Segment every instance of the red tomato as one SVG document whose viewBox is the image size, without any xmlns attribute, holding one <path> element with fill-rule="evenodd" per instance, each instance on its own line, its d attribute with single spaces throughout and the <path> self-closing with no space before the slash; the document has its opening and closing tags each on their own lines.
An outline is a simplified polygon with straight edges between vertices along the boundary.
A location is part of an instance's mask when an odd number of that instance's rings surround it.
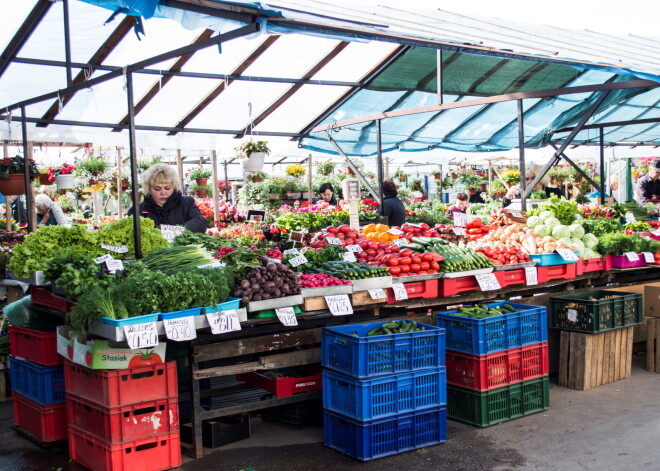
<svg viewBox="0 0 660 471">
<path fill-rule="evenodd" d="M 345 225 L 341 225 L 337 228 L 340 233 L 344 233 L 345 234 L 352 230 L 351 229 L 349 225 L 343 224 Z"/>
<path fill-rule="evenodd" d="M 420 227 L 423 231 L 427 231 L 430 230 L 430 226 L 428 224 L 424 223 L 420 223 L 419 225 Z"/>
<path fill-rule="evenodd" d="M 430 268 L 430 264 L 429 262 L 423 261 L 420 265 L 421 271 L 428 271 Z"/>
<path fill-rule="evenodd" d="M 401 272 L 401 268 L 397 266 L 392 266 L 388 269 L 390 273 L 390 274 L 394 276 L 398 276 Z"/>
<path fill-rule="evenodd" d="M 420 271 L 416 274 L 420 275 L 424 275 L 428 274 L 428 272 L 423 270 Z"/>
<path fill-rule="evenodd" d="M 379 249 L 379 247 L 377 243 L 373 243 L 373 242 L 369 244 L 369 249 L 373 250 L 375 251 Z"/>
<path fill-rule="evenodd" d="M 414 273 L 416 273 L 420 271 L 420 264 L 416 263 L 410 265 L 410 271 Z"/>
<path fill-rule="evenodd" d="M 377 246 L 378 244 L 379 249 L 386 249 L 390 244 L 386 242 L 378 242 Z"/>
<path fill-rule="evenodd" d="M 411 256 L 411 260 L 412 264 L 420 264 L 422 261 L 421 257 L 419 254 L 415 254 Z"/>
<path fill-rule="evenodd" d="M 438 262 L 434 261 L 433 261 L 431 262 L 430 263 L 430 267 L 431 271 L 438 271 L 440 270 L 440 266 Z"/>
<path fill-rule="evenodd" d="M 424 231 L 421 233 L 422 237 L 433 237 L 431 231 Z"/>
<path fill-rule="evenodd" d="M 391 253 L 396 253 L 400 250 L 398 245 L 394 245 L 390 246 Z"/>
<path fill-rule="evenodd" d="M 369 248 L 366 252 L 368 256 L 372 256 L 372 257 L 376 255 L 376 250 Z"/>
<path fill-rule="evenodd" d="M 355 244 L 355 240 L 352 238 L 347 237 L 345 240 L 347 246 L 348 245 L 353 245 Z"/>
<path fill-rule="evenodd" d="M 399 262 L 398 258 L 394 256 L 389 256 L 391 257 L 387 258 L 387 262 L 390 267 L 397 267 L 399 266 Z"/>
<path fill-rule="evenodd" d="M 140 354 L 133 356 L 129 362 L 129 368 L 161 364 L 162 360 L 158 354 L 151 352 L 152 353 Z"/>
<path fill-rule="evenodd" d="M 404 257 L 408 257 L 412 256 L 413 253 L 411 249 L 404 249 L 399 251 L 400 255 L 400 256 Z"/>
<path fill-rule="evenodd" d="M 326 228 L 326 232 L 328 232 L 332 234 L 336 234 L 339 233 L 339 229 L 336 228 L 332 226 L 328 226 L 330 227 Z"/>
<path fill-rule="evenodd" d="M 422 261 L 427 262 L 429 262 L 433 261 L 433 255 L 430 253 L 425 253 L 421 255 Z"/>
<path fill-rule="evenodd" d="M 410 266 L 408 265 L 401 265 L 397 268 L 400 268 L 401 272 L 401 274 L 404 274 L 410 272 Z"/>
<path fill-rule="evenodd" d="M 358 244 L 363 250 L 368 249 L 370 245 L 370 241 L 367 239 L 363 239 L 365 240 L 360 240 L 359 244 Z"/>
<path fill-rule="evenodd" d="M 358 234 L 355 230 L 351 230 L 346 233 L 347 238 L 357 239 L 358 238 Z"/>
<path fill-rule="evenodd" d="M 345 234 L 340 232 L 335 235 L 335 237 L 341 240 L 344 240 L 345 238 Z"/>
<path fill-rule="evenodd" d="M 412 262 L 410 257 L 400 257 L 399 260 L 399 264 L 402 265 L 411 265 Z"/>
</svg>

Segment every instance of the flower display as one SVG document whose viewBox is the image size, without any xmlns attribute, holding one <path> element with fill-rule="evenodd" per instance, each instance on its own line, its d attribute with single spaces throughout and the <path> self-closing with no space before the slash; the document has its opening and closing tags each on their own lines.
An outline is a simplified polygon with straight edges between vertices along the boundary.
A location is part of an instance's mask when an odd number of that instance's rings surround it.
<svg viewBox="0 0 660 471">
<path fill-rule="evenodd" d="M 287 166 L 285 169 L 285 173 L 289 176 L 293 177 L 294 178 L 298 178 L 304 176 L 306 173 L 306 169 L 300 164 L 294 164 Z"/>
<path fill-rule="evenodd" d="M 228 239 L 234 244 L 241 246 L 245 246 L 249 247 L 254 246 L 265 238 L 263 231 L 253 224 L 246 223 L 220 228 L 211 228 L 208 233 L 224 239 Z"/>
<path fill-rule="evenodd" d="M 67 175 L 71 174 L 75 171 L 77 167 L 73 165 L 66 163 L 64 163 L 64 164 L 54 170 L 55 175 Z"/>
</svg>

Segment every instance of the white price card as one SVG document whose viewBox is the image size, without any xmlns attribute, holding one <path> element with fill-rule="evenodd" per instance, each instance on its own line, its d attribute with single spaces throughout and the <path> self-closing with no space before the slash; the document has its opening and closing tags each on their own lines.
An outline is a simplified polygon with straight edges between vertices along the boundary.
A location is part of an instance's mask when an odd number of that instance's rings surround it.
<svg viewBox="0 0 660 471">
<path fill-rule="evenodd" d="M 626 223 L 632 223 L 636 222 L 636 220 L 634 214 L 630 212 L 626 212 L 625 215 L 625 219 Z"/>
<path fill-rule="evenodd" d="M 351 304 L 350 300 L 347 294 L 340 295 L 324 296 L 325 300 L 331 313 L 336 316 L 341 315 L 346 315 L 353 314 L 353 308 Z"/>
<path fill-rule="evenodd" d="M 92 364 L 88 364 L 86 360 L 87 360 L 86 355 L 89 350 L 85 344 L 82 344 L 76 340 L 74 340 L 73 357 L 73 362 L 78 364 L 90 366 Z"/>
<path fill-rule="evenodd" d="M 395 227 L 391 228 L 390 228 L 387 232 L 394 235 L 402 235 L 403 233 L 404 232 L 400 230 Z"/>
<path fill-rule="evenodd" d="M 123 262 L 120 260 L 111 259 L 105 261 L 106 266 L 109 272 L 113 274 L 117 272 L 118 271 L 123 271 L 124 269 Z"/>
<path fill-rule="evenodd" d="M 393 284 L 392 287 L 393 293 L 396 301 L 397 300 L 404 300 L 408 299 L 408 295 L 406 290 L 403 284 Z"/>
<path fill-rule="evenodd" d="M 408 240 L 404 238 L 399 238 L 401 239 L 395 239 L 393 242 L 393 244 L 398 246 L 399 247 L 408 243 Z"/>
<path fill-rule="evenodd" d="M 229 332 L 241 330 L 241 325 L 235 310 L 227 310 L 229 311 L 207 313 L 206 317 L 211 329 L 212 334 L 221 334 Z"/>
<path fill-rule="evenodd" d="M 283 325 L 288 326 L 297 326 L 298 324 L 294 309 L 293 307 L 286 307 L 282 308 L 278 308 L 275 310 L 278 318 Z"/>
<path fill-rule="evenodd" d="M 626 256 L 627 260 L 631 262 L 635 262 L 639 260 L 638 254 L 634 252 L 627 252 L 623 254 Z"/>
<path fill-rule="evenodd" d="M 304 264 L 308 262 L 308 261 L 304 255 L 299 255 L 289 260 L 289 264 L 293 267 L 296 267 L 302 264 Z"/>
<path fill-rule="evenodd" d="M 577 310 L 573 309 L 567 309 L 566 314 L 567 312 L 567 317 L 568 321 L 575 323 L 578 319 L 578 314 Z"/>
<path fill-rule="evenodd" d="M 343 255 L 343 259 L 344 261 L 353 262 L 357 262 L 357 259 L 354 253 L 352 252 L 345 252 Z"/>
<path fill-rule="evenodd" d="M 111 260 L 113 259 L 112 255 L 108 254 L 105 254 L 105 255 L 98 257 L 94 259 L 94 262 L 98 264 L 104 263 L 106 261 Z"/>
<path fill-rule="evenodd" d="M 169 242 L 172 242 L 177 236 L 181 234 L 185 231 L 185 227 L 181 226 L 171 225 L 161 225 L 160 228 L 162 236 Z"/>
<path fill-rule="evenodd" d="M 101 246 L 103 249 L 111 251 L 117 253 L 127 253 L 129 248 L 125 245 L 120 245 L 120 246 L 102 243 Z"/>
<path fill-rule="evenodd" d="M 299 249 L 295 248 L 291 248 L 293 249 L 288 249 L 283 252 L 285 254 L 291 254 L 296 255 L 300 254 L 300 253 Z"/>
<path fill-rule="evenodd" d="M 655 258 L 653 253 L 649 252 L 643 252 L 643 255 L 646 263 L 649 264 L 655 264 Z"/>
<path fill-rule="evenodd" d="M 652 235 L 656 236 L 660 236 L 660 230 L 654 230 L 650 232 Z"/>
<path fill-rule="evenodd" d="M 200 264 L 197 268 L 201 269 L 208 268 L 222 268 L 226 266 L 226 264 L 218 261 L 210 263 L 201 265 Z"/>
<path fill-rule="evenodd" d="M 458 227 L 465 227 L 468 221 L 469 217 L 468 214 L 455 212 L 453 215 L 454 225 Z"/>
<path fill-rule="evenodd" d="M 157 346 L 159 344 L 157 330 L 156 322 L 148 322 L 150 323 L 133 324 L 124 326 L 124 333 L 130 349 L 140 349 Z"/>
<path fill-rule="evenodd" d="M 535 267 L 525 267 L 526 284 L 529 286 L 536 285 L 538 284 L 538 277 L 537 268 Z"/>
<path fill-rule="evenodd" d="M 195 320 L 193 316 L 186 316 L 181 318 L 165 319 L 163 322 L 166 336 L 169 340 L 178 341 L 184 341 L 196 339 L 196 333 Z"/>
<path fill-rule="evenodd" d="M 347 251 L 356 253 L 363 252 L 363 250 L 360 246 L 356 244 L 351 244 L 353 245 L 348 245 L 345 247 Z"/>
<path fill-rule="evenodd" d="M 374 300 L 383 299 L 387 297 L 383 289 L 379 288 L 380 289 L 372 289 L 368 290 L 369 292 L 370 297 Z"/>
<path fill-rule="evenodd" d="M 520 211 L 516 210 L 511 210 L 510 213 L 510 215 L 517 218 L 521 218 L 522 217 L 522 213 Z"/>
<path fill-rule="evenodd" d="M 474 275 L 482 291 L 486 291 L 497 290 L 502 289 L 494 273 L 490 273 L 488 274 Z"/>
<path fill-rule="evenodd" d="M 465 229 L 462 227 L 453 227 L 452 229 L 455 235 L 460 236 L 464 236 L 465 234 Z"/>
<path fill-rule="evenodd" d="M 339 238 L 331 237 L 326 237 L 325 240 L 326 242 L 327 240 L 328 244 L 335 245 L 342 245 L 342 243 L 340 239 Z"/>
<path fill-rule="evenodd" d="M 563 260 L 568 261 L 577 261 L 578 259 L 577 255 L 571 250 L 569 249 L 563 248 L 561 249 L 556 249 L 555 252 L 559 254 Z"/>
</svg>

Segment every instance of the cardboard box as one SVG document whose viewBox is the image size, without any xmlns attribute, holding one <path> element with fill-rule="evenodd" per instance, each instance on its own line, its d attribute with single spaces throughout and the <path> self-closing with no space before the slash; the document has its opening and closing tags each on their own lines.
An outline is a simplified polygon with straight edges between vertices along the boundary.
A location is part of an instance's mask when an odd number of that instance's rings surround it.
<svg viewBox="0 0 660 471">
<path fill-rule="evenodd" d="M 166 351 L 166 343 L 160 343 L 156 346 L 144 349 L 130 349 L 127 343 L 96 339 L 90 340 L 85 344 L 78 342 L 74 332 L 69 332 L 67 326 L 58 326 L 57 331 L 57 349 L 58 353 L 73 362 L 92 369 L 124 369 L 132 367 L 131 360 L 137 358 L 141 360 L 148 359 L 152 365 L 163 363 Z"/>
<path fill-rule="evenodd" d="M 644 316 L 651 317 L 660 317 L 660 282 L 653 282 L 655 283 L 650 283 L 626 286 L 614 288 L 606 287 L 607 290 L 616 291 L 636 293 L 642 293 L 643 297 Z"/>
</svg>

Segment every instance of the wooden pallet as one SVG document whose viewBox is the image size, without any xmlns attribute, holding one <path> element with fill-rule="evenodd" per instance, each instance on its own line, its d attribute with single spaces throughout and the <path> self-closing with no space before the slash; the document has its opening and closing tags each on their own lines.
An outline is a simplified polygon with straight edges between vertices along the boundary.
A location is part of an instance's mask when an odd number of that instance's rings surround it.
<svg viewBox="0 0 660 471">
<path fill-rule="evenodd" d="M 562 331 L 560 340 L 559 375 L 559 385 L 573 389 L 586 390 L 622 379 L 629 378 L 631 374 L 633 339 L 633 326 L 594 334 Z"/>
<path fill-rule="evenodd" d="M 660 318 L 651 318 L 647 318 L 647 370 L 660 373 Z"/>
</svg>

